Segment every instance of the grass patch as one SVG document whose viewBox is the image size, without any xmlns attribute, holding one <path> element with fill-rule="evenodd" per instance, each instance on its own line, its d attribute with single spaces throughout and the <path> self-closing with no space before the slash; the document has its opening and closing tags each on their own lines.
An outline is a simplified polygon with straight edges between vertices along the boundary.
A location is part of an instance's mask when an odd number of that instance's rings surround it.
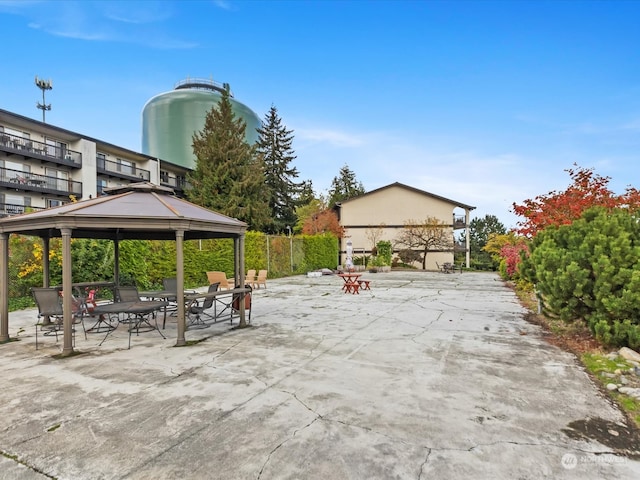
<svg viewBox="0 0 640 480">
<path fill-rule="evenodd" d="M 615 371 L 621 372 L 631 382 L 628 386 L 635 388 L 639 388 L 640 384 L 640 379 L 628 370 L 634 366 L 620 357 L 613 360 L 597 353 L 584 353 L 581 357 L 582 362 L 586 369 L 596 377 L 604 387 L 609 383 L 620 384 L 620 377 Z M 609 391 L 610 395 L 618 404 L 621 408 L 634 423 L 636 427 L 640 429 L 640 400 L 630 396 L 614 391 Z"/>
</svg>

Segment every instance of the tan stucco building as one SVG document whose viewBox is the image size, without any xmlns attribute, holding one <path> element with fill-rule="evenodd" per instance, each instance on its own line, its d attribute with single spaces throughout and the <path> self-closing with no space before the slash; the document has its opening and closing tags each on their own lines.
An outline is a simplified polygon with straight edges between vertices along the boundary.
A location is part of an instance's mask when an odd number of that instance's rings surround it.
<svg viewBox="0 0 640 480">
<path fill-rule="evenodd" d="M 340 257 L 340 264 L 345 266 L 347 241 L 351 241 L 354 257 L 370 255 L 372 246 L 367 234 L 373 229 L 380 229 L 380 240 L 390 240 L 396 251 L 396 240 L 407 220 L 423 221 L 429 217 L 434 217 L 445 224 L 453 239 L 459 229 L 465 229 L 466 233 L 464 246 L 454 243 L 456 251 L 466 251 L 466 263 L 469 267 L 469 231 L 470 213 L 475 207 L 396 182 L 345 201 L 337 205 L 338 216 L 346 234 L 341 240 Z M 430 251 L 427 257 L 426 270 L 438 269 L 436 265 L 454 261 L 454 249 L 446 251 Z"/>
</svg>

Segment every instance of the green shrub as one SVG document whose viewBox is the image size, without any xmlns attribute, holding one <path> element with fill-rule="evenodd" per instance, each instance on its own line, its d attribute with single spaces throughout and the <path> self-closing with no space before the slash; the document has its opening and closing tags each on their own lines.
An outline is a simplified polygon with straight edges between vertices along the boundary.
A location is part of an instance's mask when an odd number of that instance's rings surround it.
<svg viewBox="0 0 640 480">
<path fill-rule="evenodd" d="M 393 249 L 392 245 L 390 241 L 380 241 L 376 244 L 377 252 L 377 256 L 382 263 L 378 266 L 390 266 L 392 261 Z"/>
<path fill-rule="evenodd" d="M 583 318 L 597 338 L 606 344 L 619 346 L 626 345 L 632 348 L 640 346 L 640 229 L 638 217 L 622 209 L 611 211 L 595 208 L 585 212 L 581 218 L 568 225 L 547 228 L 537 234 L 532 243 L 529 257 L 523 260 L 520 271 L 523 278 L 535 284 L 543 300 L 544 310 L 566 321 Z"/>
</svg>

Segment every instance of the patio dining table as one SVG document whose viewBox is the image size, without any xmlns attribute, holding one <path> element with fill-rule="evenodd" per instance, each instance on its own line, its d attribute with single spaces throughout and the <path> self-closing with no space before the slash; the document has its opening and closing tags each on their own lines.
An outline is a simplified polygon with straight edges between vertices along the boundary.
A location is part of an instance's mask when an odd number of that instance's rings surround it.
<svg viewBox="0 0 640 480">
<path fill-rule="evenodd" d="M 157 321 L 152 324 L 149 320 L 149 316 L 167 306 L 169 302 L 157 300 L 138 300 L 140 301 L 122 302 L 115 302 L 98 306 L 94 309 L 93 313 L 97 315 L 115 315 L 126 314 L 131 320 L 129 327 L 129 349 L 131 341 L 131 333 L 135 330 L 138 335 L 140 327 L 144 324 L 148 330 L 157 330 L 162 338 L 166 338 L 158 328 Z M 99 345 L 103 345 L 102 344 L 113 330 L 109 330 Z"/>
</svg>

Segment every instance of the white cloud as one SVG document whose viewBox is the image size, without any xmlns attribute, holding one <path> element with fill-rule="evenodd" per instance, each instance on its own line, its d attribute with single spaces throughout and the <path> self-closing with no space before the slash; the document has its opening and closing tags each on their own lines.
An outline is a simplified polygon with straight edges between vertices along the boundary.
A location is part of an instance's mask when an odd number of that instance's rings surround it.
<svg viewBox="0 0 640 480">
<path fill-rule="evenodd" d="M 172 17 L 171 3 L 167 2 L 61 2 L 24 2 L 17 8 L 14 3 L 4 4 L 0 3 L 0 9 L 25 17 L 29 27 L 55 36 L 86 41 L 114 42 L 141 45 L 159 49 L 189 49 L 197 47 L 198 43 L 184 40 L 167 35 L 166 21 Z"/>
<path fill-rule="evenodd" d="M 366 143 L 364 135 L 353 134 L 336 130 L 318 129 L 295 129 L 296 141 L 317 144 L 325 144 L 334 147 L 345 147 L 350 148 L 363 146 Z"/>
</svg>

